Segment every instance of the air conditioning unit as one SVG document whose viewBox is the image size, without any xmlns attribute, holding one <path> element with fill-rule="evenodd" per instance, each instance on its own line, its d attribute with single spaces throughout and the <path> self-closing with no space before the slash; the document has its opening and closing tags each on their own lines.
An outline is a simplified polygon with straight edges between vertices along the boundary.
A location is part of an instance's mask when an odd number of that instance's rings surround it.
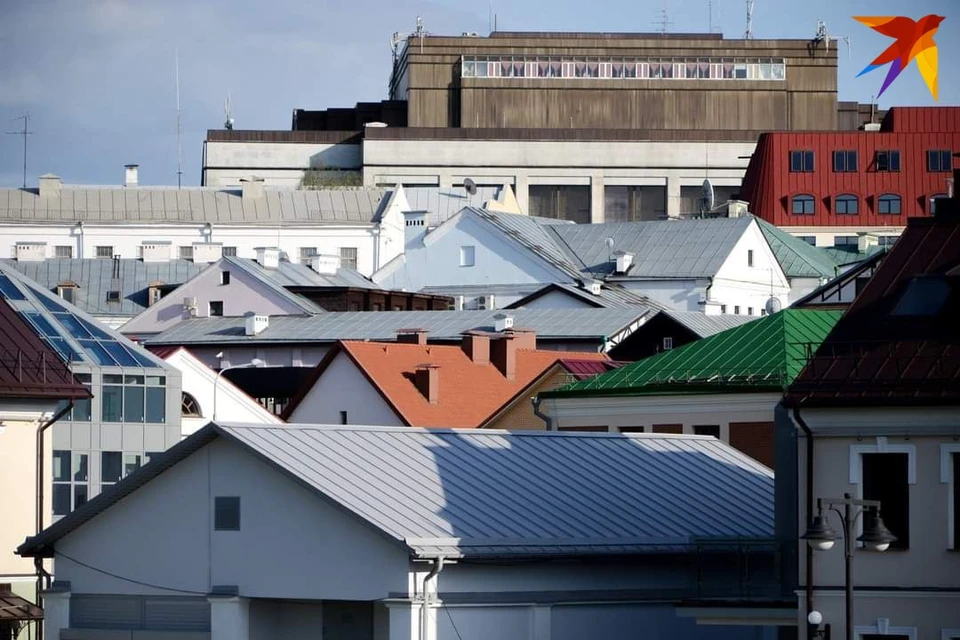
<svg viewBox="0 0 960 640">
<path fill-rule="evenodd" d="M 601 283 L 597 281 L 593 281 L 587 284 L 587 290 L 593 295 L 601 295 Z"/>
<path fill-rule="evenodd" d="M 495 302 L 495 296 L 491 294 L 492 295 L 480 296 L 476 298 L 477 310 L 492 310 L 496 309 Z"/>
<path fill-rule="evenodd" d="M 196 317 L 197 313 L 197 297 L 184 297 L 183 302 L 183 306 L 184 310 L 188 312 L 191 317 Z"/>
</svg>

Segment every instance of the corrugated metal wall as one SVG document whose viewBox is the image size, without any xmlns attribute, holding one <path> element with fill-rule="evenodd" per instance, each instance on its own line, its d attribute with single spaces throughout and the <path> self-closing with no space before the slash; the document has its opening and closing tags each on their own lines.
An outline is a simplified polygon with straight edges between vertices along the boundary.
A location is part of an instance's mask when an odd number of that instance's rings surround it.
<svg viewBox="0 0 960 640">
<path fill-rule="evenodd" d="M 144 596 L 75 594 L 71 597 L 70 616 L 71 628 L 86 629 L 105 629 L 210 632 L 210 604 L 204 596 Z"/>
</svg>

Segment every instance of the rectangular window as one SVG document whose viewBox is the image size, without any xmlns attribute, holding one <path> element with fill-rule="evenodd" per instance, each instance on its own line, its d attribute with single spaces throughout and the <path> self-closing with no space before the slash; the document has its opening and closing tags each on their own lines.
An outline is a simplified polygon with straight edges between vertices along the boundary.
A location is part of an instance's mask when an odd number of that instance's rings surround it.
<svg viewBox="0 0 960 640">
<path fill-rule="evenodd" d="M 96 258 L 104 258 L 109 259 L 113 257 L 113 246 L 95 246 L 95 254 Z"/>
<path fill-rule="evenodd" d="M 857 172 L 857 151 L 833 151 L 833 164 L 835 172 Z"/>
<path fill-rule="evenodd" d="M 622 426 L 618 427 L 619 433 L 645 433 L 645 426 Z"/>
<path fill-rule="evenodd" d="M 790 160 L 791 172 L 814 172 L 814 152 L 811 150 L 795 150 L 790 152 Z"/>
<path fill-rule="evenodd" d="M 816 246 L 816 236 L 798 236 L 799 239 L 811 245 L 812 246 Z"/>
<path fill-rule="evenodd" d="M 230 283 L 231 276 L 229 271 L 222 271 L 220 275 L 220 285 L 229 285 Z"/>
<path fill-rule="evenodd" d="M 753 316 L 754 314 L 754 308 L 752 307 L 748 307 L 747 311 L 747 315 L 749 316 Z"/>
<path fill-rule="evenodd" d="M 124 422 L 144 422 L 144 387 L 140 386 L 124 386 Z"/>
<path fill-rule="evenodd" d="M 312 258 L 318 255 L 318 251 L 316 247 L 300 247 L 299 252 L 299 260 L 301 264 L 309 264 Z"/>
<path fill-rule="evenodd" d="M 123 414 L 122 408 L 123 406 L 123 387 L 118 385 L 103 385 L 101 392 L 101 418 L 103 422 L 121 422 Z"/>
<path fill-rule="evenodd" d="M 475 265 L 475 246 L 461 246 L 460 249 L 459 263 L 461 267 L 470 267 Z"/>
<path fill-rule="evenodd" d="M 222 255 L 225 257 L 237 257 L 237 246 L 223 246 L 222 249 Z"/>
<path fill-rule="evenodd" d="M 952 153 L 948 150 L 929 150 L 927 153 L 928 172 L 952 172 Z"/>
<path fill-rule="evenodd" d="M 349 424 L 348 423 L 348 412 L 346 411 L 340 411 L 340 424 L 345 425 Z"/>
<path fill-rule="evenodd" d="M 118 451 L 101 451 L 101 483 L 114 483 L 120 480 L 122 472 L 122 453 Z"/>
<path fill-rule="evenodd" d="M 240 531 L 240 497 L 231 497 L 217 496 L 215 499 L 214 529 L 220 531 Z"/>
<path fill-rule="evenodd" d="M 356 270 L 357 268 L 357 247 L 340 247 L 340 267 L 342 268 Z"/>
<path fill-rule="evenodd" d="M 721 314 L 725 314 L 727 310 L 727 306 L 722 304 L 721 306 L 720 304 L 720 312 Z"/>
<path fill-rule="evenodd" d="M 695 435 L 702 435 L 711 436 L 720 439 L 720 425 L 694 425 L 693 429 Z"/>
<path fill-rule="evenodd" d="M 847 247 L 851 246 L 855 247 L 858 246 L 858 236 L 835 236 L 833 247 Z"/>
<path fill-rule="evenodd" d="M 529 185 L 528 190 L 528 214 L 532 216 L 566 220 L 578 223 L 591 223 L 591 190 L 590 186 L 570 185 Z"/>
<path fill-rule="evenodd" d="M 107 291 L 106 301 L 109 303 L 119 303 L 121 300 L 121 296 L 120 291 L 116 290 Z"/>
<path fill-rule="evenodd" d="M 71 484 L 55 484 L 53 487 L 52 501 L 53 505 L 53 513 L 56 517 L 66 515 L 71 511 Z"/>
<path fill-rule="evenodd" d="M 53 472 L 53 482 L 65 482 L 70 480 L 71 456 L 71 452 L 66 450 L 54 450 L 52 462 Z"/>
<path fill-rule="evenodd" d="M 885 525 L 899 539 L 891 544 L 891 549 L 909 549 L 909 502 L 908 453 L 871 453 L 862 454 L 863 498 L 867 500 L 879 500 L 881 504 L 880 513 Z"/>
<path fill-rule="evenodd" d="M 208 315 L 211 317 L 219 316 L 223 316 L 223 301 L 210 301 L 208 305 Z"/>
<path fill-rule="evenodd" d="M 748 267 L 753 267 L 754 265 L 754 254 L 753 250 L 748 250 L 747 255 L 747 259 Z"/>
<path fill-rule="evenodd" d="M 180 260 L 193 260 L 193 254 L 194 250 L 193 246 L 182 246 L 178 248 L 179 255 Z"/>
<path fill-rule="evenodd" d="M 146 386 L 145 419 L 146 423 L 165 423 L 165 388 L 162 386 Z"/>
<path fill-rule="evenodd" d="M 896 150 L 884 150 L 876 152 L 875 161 L 875 169 L 879 172 L 900 172 L 900 152 Z"/>
<path fill-rule="evenodd" d="M 59 245 L 55 246 L 55 250 L 54 257 L 60 259 L 72 259 L 73 255 L 73 247 L 68 245 Z"/>
<path fill-rule="evenodd" d="M 141 455 L 128 453 L 129 454 L 124 454 L 123 471 L 123 478 L 134 472 L 141 467 Z"/>
<path fill-rule="evenodd" d="M 739 315 L 740 313 L 740 307 L 737 305 L 735 305 L 734 308 L 734 313 L 735 315 Z"/>
<path fill-rule="evenodd" d="M 669 336 L 664 337 L 662 342 L 664 351 L 671 350 L 673 349 L 673 338 Z"/>
</svg>

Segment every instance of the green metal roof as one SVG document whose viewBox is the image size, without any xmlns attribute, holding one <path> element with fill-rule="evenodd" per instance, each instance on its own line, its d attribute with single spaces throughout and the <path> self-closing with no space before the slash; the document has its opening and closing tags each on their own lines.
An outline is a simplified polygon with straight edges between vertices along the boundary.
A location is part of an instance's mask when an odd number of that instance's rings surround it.
<svg viewBox="0 0 960 640">
<path fill-rule="evenodd" d="M 822 277 L 833 278 L 837 273 L 837 268 L 841 263 L 822 248 L 815 247 L 803 240 L 763 220 L 756 218 L 758 224 L 777 260 L 788 277 Z"/>
<path fill-rule="evenodd" d="M 614 371 L 541 394 L 545 397 L 559 397 L 605 395 L 639 395 L 673 393 L 714 393 L 728 391 L 761 391 L 784 390 L 799 374 L 807 360 L 833 328 L 843 312 L 838 310 L 787 309 L 780 312 L 625 366 Z"/>
</svg>

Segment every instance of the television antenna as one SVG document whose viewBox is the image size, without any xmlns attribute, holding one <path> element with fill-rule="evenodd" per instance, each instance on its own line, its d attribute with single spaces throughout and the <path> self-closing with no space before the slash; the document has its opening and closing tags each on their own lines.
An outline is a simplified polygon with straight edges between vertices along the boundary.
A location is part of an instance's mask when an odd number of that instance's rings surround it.
<svg viewBox="0 0 960 640">
<path fill-rule="evenodd" d="M 746 27 L 744 35 L 744 39 L 748 40 L 753 39 L 753 35 L 752 30 L 753 22 L 754 0 L 746 0 Z"/>
<path fill-rule="evenodd" d="M 464 178 L 464 187 L 468 195 L 475 195 L 477 192 L 477 188 L 476 184 L 473 180 L 469 178 Z"/>
<path fill-rule="evenodd" d="M 4 132 L 8 135 L 21 135 L 23 139 L 23 188 L 26 189 L 27 154 L 27 136 L 35 133 L 28 130 L 28 124 L 30 117 L 29 113 L 24 114 L 24 115 L 14 118 L 14 120 L 23 120 L 23 128 L 18 131 L 12 131 Z"/>
<path fill-rule="evenodd" d="M 179 56 L 178 47 L 175 50 L 175 72 L 176 94 L 176 108 L 177 158 L 177 172 L 178 190 L 182 185 L 182 121 L 180 89 L 179 64 Z"/>
<path fill-rule="evenodd" d="M 699 209 L 702 216 L 712 211 L 715 205 L 715 191 L 710 179 L 705 179 L 702 184 L 701 190 L 701 194 L 698 200 Z"/>
<path fill-rule="evenodd" d="M 813 41 L 815 46 L 821 42 L 825 43 L 825 51 L 828 52 L 831 39 L 836 42 L 844 41 L 847 47 L 848 55 L 848 62 L 851 58 L 851 46 L 849 36 L 837 36 L 829 34 L 825 21 L 821 19 L 818 19 L 816 33 Z"/>
<path fill-rule="evenodd" d="M 422 16 L 417 16 L 415 29 L 412 33 L 394 32 L 391 37 L 391 46 L 394 64 L 398 61 L 401 45 L 412 36 L 420 38 L 420 53 L 423 53 L 423 40 L 425 36 L 430 34 L 424 29 Z"/>
<path fill-rule="evenodd" d="M 666 35 L 669 26 L 674 23 L 668 19 L 668 13 L 666 8 L 664 8 L 659 11 L 661 18 L 658 20 L 652 23 L 659 26 L 661 35 Z"/>
<path fill-rule="evenodd" d="M 721 17 L 721 0 L 716 0 L 717 10 L 717 24 L 715 28 L 713 18 L 714 17 L 713 6 L 713 0 L 708 0 L 708 32 L 713 33 L 718 32 L 722 33 Z"/>
<path fill-rule="evenodd" d="M 224 125 L 225 129 L 232 130 L 235 122 L 232 114 L 231 97 L 230 93 L 228 91 L 228 95 L 224 103 L 225 120 Z"/>
</svg>

